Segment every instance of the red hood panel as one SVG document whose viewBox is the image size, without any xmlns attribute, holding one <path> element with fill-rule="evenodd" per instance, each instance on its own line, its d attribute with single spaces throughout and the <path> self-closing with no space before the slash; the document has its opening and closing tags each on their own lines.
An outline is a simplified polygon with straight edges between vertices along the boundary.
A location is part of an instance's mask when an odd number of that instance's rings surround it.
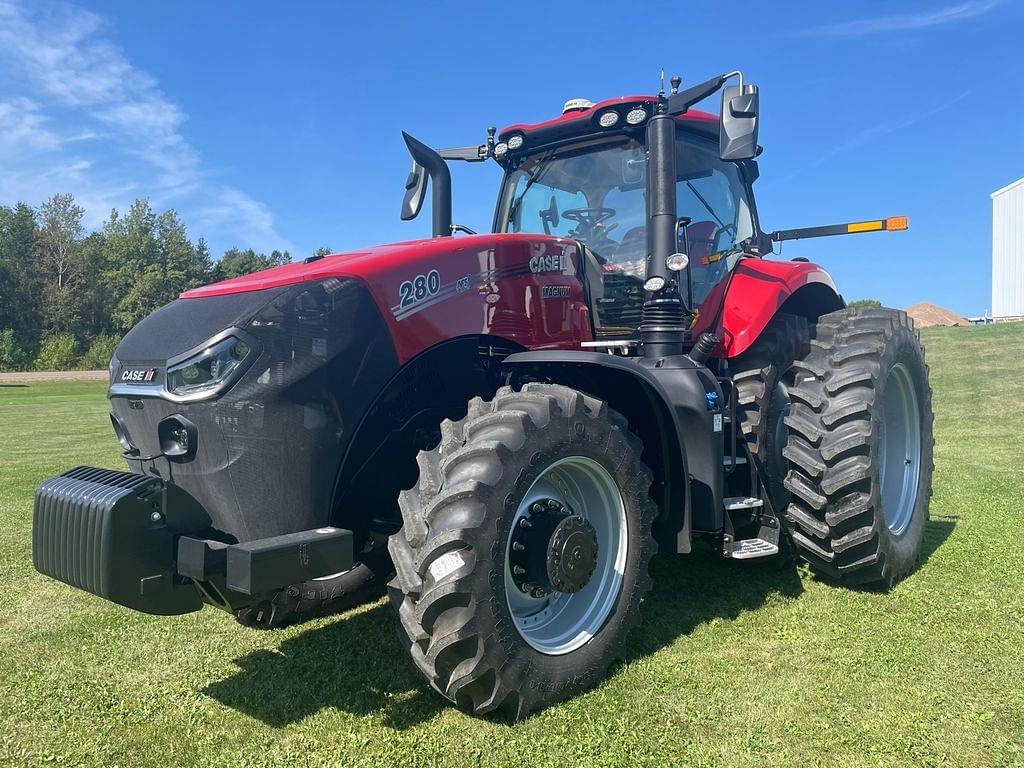
<svg viewBox="0 0 1024 768">
<path fill-rule="evenodd" d="M 360 281 L 369 291 L 387 325 L 400 363 L 435 345 L 457 337 L 482 335 L 504 339 L 523 348 L 579 348 L 579 343 L 592 337 L 578 246 L 574 240 L 543 235 L 507 234 L 478 235 L 427 239 L 384 245 L 287 265 L 193 289 L 180 295 L 185 299 L 223 296 L 333 278 L 350 278 Z"/>
<path fill-rule="evenodd" d="M 573 241 L 563 238 L 531 234 L 483 234 L 479 235 L 422 239 L 375 246 L 347 253 L 329 255 L 308 263 L 301 261 L 230 279 L 186 291 L 179 296 L 184 299 L 205 297 L 259 290 L 307 281 L 332 277 L 349 276 L 371 281 L 375 277 L 396 267 L 414 262 L 429 263 L 450 254 L 466 251 L 476 252 L 501 245 L 521 244 L 525 245 L 536 244 L 567 245 Z"/>
</svg>

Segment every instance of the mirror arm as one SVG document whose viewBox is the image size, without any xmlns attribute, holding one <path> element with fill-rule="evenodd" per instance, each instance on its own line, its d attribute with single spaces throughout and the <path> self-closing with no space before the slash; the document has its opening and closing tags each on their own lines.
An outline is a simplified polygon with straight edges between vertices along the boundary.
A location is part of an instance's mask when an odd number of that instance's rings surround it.
<svg viewBox="0 0 1024 768">
<path fill-rule="evenodd" d="M 483 162 L 489 158 L 489 154 L 487 145 L 473 145 L 469 146 L 443 149 L 437 151 L 438 155 L 446 160 L 455 160 L 469 162 Z"/>
<path fill-rule="evenodd" d="M 729 73 L 720 75 L 673 95 L 668 98 L 666 108 L 667 113 L 671 115 L 678 115 L 683 113 L 700 101 L 718 91 L 729 78 L 738 75 L 742 84 L 742 75 L 738 70 Z"/>
</svg>

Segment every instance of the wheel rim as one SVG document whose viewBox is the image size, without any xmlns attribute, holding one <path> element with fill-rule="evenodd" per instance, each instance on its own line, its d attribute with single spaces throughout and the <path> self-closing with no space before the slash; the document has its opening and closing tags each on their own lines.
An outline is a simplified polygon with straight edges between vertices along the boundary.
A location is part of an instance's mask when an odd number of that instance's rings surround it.
<svg viewBox="0 0 1024 768">
<path fill-rule="evenodd" d="M 897 364 L 891 370 L 885 386 L 879 430 L 879 476 L 881 503 L 885 522 L 890 531 L 897 535 L 904 533 L 910 524 L 917 498 L 921 459 L 920 414 L 916 389 L 909 371 L 903 364 Z"/>
<path fill-rule="evenodd" d="M 579 591 L 571 593 L 553 591 L 541 597 L 525 594 L 517 585 L 510 566 L 512 535 L 506 543 L 505 569 L 505 593 L 517 631 L 532 648 L 549 655 L 563 655 L 578 649 L 600 631 L 614 607 L 622 588 L 628 544 L 625 506 L 617 484 L 612 476 L 601 464 L 587 457 L 573 456 L 557 461 L 547 467 L 533 483 L 518 506 L 511 528 L 512 533 L 523 519 L 529 517 L 531 505 L 539 501 L 553 499 L 584 519 L 592 527 L 597 540 L 596 564 L 588 581 Z"/>
</svg>

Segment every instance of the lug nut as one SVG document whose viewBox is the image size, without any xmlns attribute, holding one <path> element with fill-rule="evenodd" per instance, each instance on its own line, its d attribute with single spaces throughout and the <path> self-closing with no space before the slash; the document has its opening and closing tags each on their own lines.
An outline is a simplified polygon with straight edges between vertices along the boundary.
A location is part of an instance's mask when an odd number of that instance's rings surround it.
<svg viewBox="0 0 1024 768">
<path fill-rule="evenodd" d="M 512 551 L 523 551 L 527 548 L 521 543 L 517 541 L 512 543 Z"/>
<path fill-rule="evenodd" d="M 155 511 L 151 513 L 150 519 L 154 523 L 158 523 L 162 521 L 162 515 L 159 511 Z"/>
<path fill-rule="evenodd" d="M 526 571 L 523 567 L 517 565 L 513 567 L 513 574 L 519 576 L 524 575 Z"/>
<path fill-rule="evenodd" d="M 521 528 L 527 529 L 532 527 L 532 523 L 525 517 L 520 519 L 519 524 Z"/>
</svg>

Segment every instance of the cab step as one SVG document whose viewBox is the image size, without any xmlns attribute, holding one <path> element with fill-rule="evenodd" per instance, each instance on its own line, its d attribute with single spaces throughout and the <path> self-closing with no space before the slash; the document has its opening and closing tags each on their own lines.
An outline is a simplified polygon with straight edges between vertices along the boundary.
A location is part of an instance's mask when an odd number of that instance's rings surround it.
<svg viewBox="0 0 1024 768">
<path fill-rule="evenodd" d="M 738 560 L 754 559 L 775 556 L 779 551 L 778 545 L 763 539 L 745 539 L 731 542 L 731 558 Z"/>
<path fill-rule="evenodd" d="M 764 506 L 764 500 L 754 497 L 734 496 L 736 497 L 726 497 L 724 500 L 724 506 L 727 511 L 735 511 L 760 508 Z"/>
</svg>

